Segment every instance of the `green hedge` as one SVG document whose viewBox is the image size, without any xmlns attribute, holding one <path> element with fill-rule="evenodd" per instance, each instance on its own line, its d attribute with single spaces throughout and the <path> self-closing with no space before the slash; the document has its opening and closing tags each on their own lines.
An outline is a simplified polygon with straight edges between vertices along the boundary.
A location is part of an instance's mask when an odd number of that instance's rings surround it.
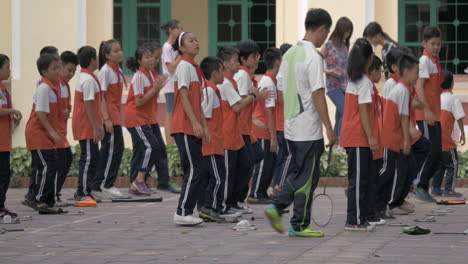
<svg viewBox="0 0 468 264">
<path fill-rule="evenodd" d="M 29 177 L 31 173 L 31 154 L 24 148 L 15 148 L 11 154 L 12 186 L 19 186 L 19 177 Z M 327 161 L 327 151 L 321 158 L 320 170 L 321 169 L 322 176 L 329 177 L 347 177 L 347 154 L 334 152 L 332 157 L 331 166 L 327 174 L 325 176 L 325 170 L 328 166 Z M 177 147 L 173 144 L 170 144 L 165 147 L 167 147 L 170 177 L 180 177 L 183 173 L 181 168 L 179 155 Z M 122 177 L 128 176 L 130 173 L 130 163 L 132 155 L 132 149 L 125 149 L 118 175 Z M 468 151 L 464 152 L 459 152 L 459 178 L 468 178 Z M 79 146 L 74 147 L 72 147 L 73 159 L 72 165 L 70 170 L 69 177 L 78 177 L 78 164 L 80 152 Z M 151 175 L 156 178 L 156 173 L 153 168 Z"/>
</svg>

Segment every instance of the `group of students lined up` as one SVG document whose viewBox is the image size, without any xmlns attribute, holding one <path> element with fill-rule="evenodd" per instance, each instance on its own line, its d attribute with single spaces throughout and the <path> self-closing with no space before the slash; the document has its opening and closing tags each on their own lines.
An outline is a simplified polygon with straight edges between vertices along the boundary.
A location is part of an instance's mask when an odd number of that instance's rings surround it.
<svg viewBox="0 0 468 264">
<path fill-rule="evenodd" d="M 30 187 L 24 203 L 42 213 L 62 213 L 55 205 L 60 202 L 60 188 L 70 164 L 70 153 L 66 138 L 66 121 L 71 111 L 69 82 L 78 64 L 82 66 L 75 92 L 72 120 L 73 134 L 81 148 L 79 183 L 74 199 L 85 203 L 104 196 L 121 197 L 121 193 L 112 186 L 118 170 L 123 148 L 122 125 L 131 133 L 133 146 L 129 193 L 133 195 L 149 195 L 152 191 L 145 183 L 146 174 L 156 165 L 161 189 L 168 190 L 167 155 L 157 122 L 157 98 L 160 91 L 169 81 L 175 96 L 166 96 L 172 115 L 170 132 L 179 150 L 184 177 L 174 221 L 177 225 L 197 225 L 207 221 L 219 222 L 253 212 L 244 202 L 269 205 L 264 212 L 275 230 L 284 232 L 281 217 L 287 207 L 295 202 L 289 235 L 312 237 L 325 235 L 309 227 L 312 197 L 319 180 L 320 157 L 324 151 L 323 126 L 328 139 L 328 145 L 334 145 L 337 139 L 329 118 L 325 95 L 323 56 L 318 50 L 326 41 L 332 25 L 331 16 L 324 9 L 310 9 L 305 20 L 306 35 L 295 46 L 283 45 L 282 49 L 267 48 L 262 55 L 267 71 L 258 84 L 254 74 L 259 62 L 259 46 L 252 40 L 241 40 L 236 47 L 220 47 L 216 56 L 204 57 L 199 66 L 194 60 L 199 51 L 199 43 L 194 33 L 182 32 L 179 21 L 174 20 L 165 25 L 170 40 L 162 49 L 156 44 L 143 44 L 127 62 L 127 67 L 135 72 L 130 86 L 122 121 L 120 109 L 122 90 L 126 82 L 119 66 L 123 59 L 119 42 L 112 40 L 102 43 L 98 60 L 96 50 L 88 46 L 80 48 L 77 55 L 66 51 L 59 57 L 56 49 L 45 48 L 36 64 L 41 75 L 33 100 L 33 109 L 26 128 L 27 147 L 32 153 L 33 170 Z M 385 50 L 385 68 L 390 74 L 380 97 L 374 84 L 380 81 L 383 62 L 373 54 L 372 44 L 378 44 L 385 34 L 377 23 L 373 22 L 351 48 L 346 65 L 347 83 L 340 142 L 348 154 L 348 203 L 345 230 L 372 230 L 391 216 L 413 212 L 415 208 L 404 199 L 412 189 L 420 199 L 434 201 L 428 192 L 429 182 L 443 149 L 443 159 L 456 159 L 456 146 L 450 136 L 455 120 L 462 126 L 463 111 L 459 100 L 451 92 L 454 77 L 448 72 L 442 73 L 438 57 L 441 41 L 439 28 L 425 28 L 423 45 L 425 50 L 419 61 L 409 50 L 395 45 Z M 1 87 L 7 101 L 2 108 L 2 125 L 13 127 L 21 118 L 21 114 L 11 108 L 8 92 Z M 9 59 L 1 57 L 2 81 L 9 78 Z M 163 53 L 163 68 L 172 70 L 161 76 L 154 70 Z M 340 41 L 347 42 L 352 32 L 348 32 Z M 273 185 L 272 198 L 266 191 Z M 193 214 L 197 206 L 199 217 Z M 92 73 L 100 68 L 98 76 Z"/>
</svg>

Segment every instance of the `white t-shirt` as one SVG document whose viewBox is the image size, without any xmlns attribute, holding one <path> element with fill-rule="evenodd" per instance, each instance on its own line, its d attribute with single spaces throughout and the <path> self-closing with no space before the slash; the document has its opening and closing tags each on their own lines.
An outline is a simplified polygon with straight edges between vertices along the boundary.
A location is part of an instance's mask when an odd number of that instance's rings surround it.
<svg viewBox="0 0 468 264">
<path fill-rule="evenodd" d="M 195 67 L 190 63 L 184 60 L 181 60 L 177 67 L 173 77 L 174 77 L 174 82 L 177 82 L 178 86 L 177 88 L 180 89 L 183 87 L 190 88 L 190 84 L 191 82 L 200 81 L 197 74 Z"/>
<path fill-rule="evenodd" d="M 431 61 L 427 56 L 424 55 L 420 58 L 419 63 L 419 78 L 425 79 L 429 79 L 430 78 L 430 74 L 433 74 L 438 73 L 438 69 L 437 64 Z"/>
<path fill-rule="evenodd" d="M 149 80 L 147 76 L 142 72 L 141 71 L 137 71 L 134 75 L 132 79 L 132 81 L 133 91 L 135 96 L 140 95 L 145 95 L 144 88 L 150 86 L 151 84 L 151 80 Z M 149 72 L 151 78 L 154 79 L 154 78 L 151 72 Z"/>
<path fill-rule="evenodd" d="M 373 89 L 373 85 L 369 78 L 365 76 L 362 77 L 362 78 L 356 81 L 349 81 L 346 89 L 346 93 L 357 95 L 358 99 L 358 104 L 368 104 L 373 102 L 373 96 L 374 92 Z"/>
<path fill-rule="evenodd" d="M 119 83 L 120 79 L 117 73 L 113 71 L 113 69 L 106 63 L 101 69 L 98 74 L 98 78 L 100 82 L 103 93 L 107 91 L 110 84 L 114 84 Z"/>
<path fill-rule="evenodd" d="M 384 84 L 384 86 L 382 92 L 382 98 L 387 99 L 389 95 L 391 90 L 397 83 L 393 78 L 389 78 Z"/>
<path fill-rule="evenodd" d="M 233 77 L 233 79 L 237 82 L 239 94 L 242 96 L 246 96 L 249 94 L 249 90 L 253 87 L 253 84 L 251 79 L 248 73 L 244 70 L 239 70 Z"/>
<path fill-rule="evenodd" d="M 322 126 L 322 122 L 313 102 L 312 93 L 325 87 L 323 72 L 323 59 L 312 42 L 303 40 L 299 40 L 297 44 L 305 47 L 305 55 L 304 62 L 296 63 L 296 65 L 288 65 L 287 61 L 283 60 L 280 67 L 280 79 L 281 83 L 279 87 L 285 96 L 287 85 L 287 79 L 289 67 L 295 67 L 297 89 L 304 111 L 294 118 L 290 120 L 285 120 L 285 124 L 284 131 L 286 139 L 294 141 L 311 141 L 323 139 Z M 288 106 L 285 100 L 285 108 Z"/>
<path fill-rule="evenodd" d="M 212 113 L 214 108 L 215 109 L 221 107 L 221 105 L 218 97 L 216 93 L 212 87 L 208 86 L 207 87 L 203 89 L 203 98 L 202 105 L 203 111 L 205 118 L 209 119 L 212 118 Z"/>
<path fill-rule="evenodd" d="M 57 103 L 57 97 L 53 90 L 50 88 L 48 84 L 44 83 L 40 83 L 36 89 L 35 93 L 33 97 L 33 102 L 35 106 L 35 112 L 41 112 L 50 113 L 50 109 L 49 104 L 52 103 Z"/>
<path fill-rule="evenodd" d="M 453 94 L 448 92 L 445 92 L 441 94 L 441 109 L 451 113 L 456 121 L 466 116 L 460 99 L 459 97 Z"/>
<path fill-rule="evenodd" d="M 274 82 L 269 76 L 265 75 L 263 75 L 258 85 L 259 86 L 259 90 L 268 89 L 269 91 L 274 93 L 274 96 L 272 97 L 268 97 L 265 101 L 265 107 L 267 108 L 271 108 L 275 107 L 275 101 L 277 96 L 276 91 L 276 86 Z"/>
<path fill-rule="evenodd" d="M 388 100 L 390 100 L 394 102 L 397 106 L 399 115 L 409 116 L 409 106 L 410 94 L 408 90 L 402 83 L 398 83 L 390 92 Z"/>
<path fill-rule="evenodd" d="M 231 107 L 235 104 L 241 101 L 242 99 L 239 94 L 234 87 L 230 80 L 226 78 L 224 78 L 224 80 L 222 84 L 218 85 L 217 86 L 220 92 L 221 98 L 223 101 L 227 101 Z"/>
<path fill-rule="evenodd" d="M 162 48 L 162 52 L 161 61 L 162 61 L 163 73 L 168 75 L 168 81 L 164 87 L 164 93 L 174 93 L 174 83 L 173 74 L 172 74 L 168 71 L 166 63 L 170 63 L 170 64 L 174 63 L 178 55 L 177 51 L 175 51 L 170 43 L 166 42 L 163 46 Z"/>
<path fill-rule="evenodd" d="M 76 90 L 77 91 L 81 92 L 83 95 L 83 100 L 86 101 L 91 101 L 95 99 L 95 93 L 98 93 L 100 90 L 99 86 L 95 79 L 89 74 L 84 72 L 80 72 L 77 83 Z"/>
</svg>

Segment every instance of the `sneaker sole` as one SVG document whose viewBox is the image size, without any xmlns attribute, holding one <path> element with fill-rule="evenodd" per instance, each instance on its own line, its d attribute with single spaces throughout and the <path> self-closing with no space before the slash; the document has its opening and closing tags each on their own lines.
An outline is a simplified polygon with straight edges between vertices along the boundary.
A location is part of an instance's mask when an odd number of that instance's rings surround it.
<svg viewBox="0 0 468 264">
<path fill-rule="evenodd" d="M 199 223 L 191 223 L 179 222 L 175 222 L 176 225 L 181 226 L 197 226 L 203 224 L 203 221 Z"/>
<path fill-rule="evenodd" d="M 220 223 L 223 222 L 224 219 L 218 219 L 208 215 L 201 213 L 199 215 L 201 219 L 205 221 L 206 218 L 208 221 Z"/>
<path fill-rule="evenodd" d="M 266 210 L 265 212 L 265 216 L 267 217 L 272 228 L 279 233 L 284 233 L 284 230 L 279 229 L 279 228 L 274 225 L 274 216 L 270 215 Z"/>
</svg>

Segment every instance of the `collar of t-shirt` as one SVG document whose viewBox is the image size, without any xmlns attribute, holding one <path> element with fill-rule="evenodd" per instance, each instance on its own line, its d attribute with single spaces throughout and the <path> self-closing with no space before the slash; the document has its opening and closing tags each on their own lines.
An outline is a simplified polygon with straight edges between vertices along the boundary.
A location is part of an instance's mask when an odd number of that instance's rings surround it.
<svg viewBox="0 0 468 264">
<path fill-rule="evenodd" d="M 85 68 L 83 68 L 82 67 L 81 72 L 89 74 L 96 82 L 99 88 L 100 93 L 102 90 L 101 85 L 98 79 L 94 73 Z"/>
<path fill-rule="evenodd" d="M 196 69 L 197 75 L 199 79 L 199 81 L 201 85 L 201 87 L 204 87 L 206 81 L 203 73 L 201 69 L 197 63 L 192 59 L 187 56 L 183 55 L 182 55 L 181 59 L 186 61 L 193 65 Z"/>
<path fill-rule="evenodd" d="M 117 74 L 119 80 L 117 81 L 125 83 L 124 84 L 126 88 L 127 87 L 127 83 L 119 66 L 109 61 L 106 64 L 113 70 L 115 74 Z"/>
<path fill-rule="evenodd" d="M 147 78 L 149 81 L 151 86 L 153 86 L 154 81 L 154 77 L 144 68 L 140 66 L 139 69 L 139 71 L 143 73 Z"/>
<path fill-rule="evenodd" d="M 39 86 L 42 83 L 44 83 L 48 85 L 52 90 L 56 96 L 57 103 L 58 109 L 63 109 L 61 108 L 60 95 L 60 90 L 59 86 L 53 83 L 51 81 L 44 77 L 43 76 L 39 82 Z M 63 115 L 62 111 L 58 111 L 60 120 L 62 120 L 62 115 Z M 58 80 L 57 84 L 60 82 L 60 78 L 59 81 Z"/>
<path fill-rule="evenodd" d="M 429 58 L 432 62 L 436 64 L 438 70 L 439 80 L 440 84 L 442 84 L 444 79 L 443 74 L 443 73 L 439 58 L 433 56 L 426 50 L 424 50 L 423 53 L 423 55 Z"/>
<path fill-rule="evenodd" d="M 238 86 L 236 81 L 233 78 L 233 77 L 228 74 L 227 75 L 225 72 L 224 77 L 227 79 L 231 82 L 236 91 L 238 90 Z"/>
<path fill-rule="evenodd" d="M 399 78 L 393 73 L 392 72 L 389 76 L 389 78 L 391 78 L 395 80 L 397 83 L 399 80 Z"/>
<path fill-rule="evenodd" d="M 453 94 L 452 90 L 450 90 L 444 89 L 443 91 L 442 89 L 442 93 L 448 93 Z"/>
<path fill-rule="evenodd" d="M 276 87 L 277 85 L 277 80 L 276 76 L 275 76 L 270 72 L 267 71 L 265 74 L 267 76 L 271 78 L 275 85 Z"/>
<path fill-rule="evenodd" d="M 252 82 L 254 87 L 257 88 L 258 88 L 258 83 L 255 78 L 254 74 L 248 68 L 244 66 L 240 66 L 239 70 L 243 70 L 249 75 L 249 79 L 250 78 Z"/>
<path fill-rule="evenodd" d="M 374 112 L 378 114 L 379 120 L 381 120 L 383 119 L 382 102 L 377 89 L 375 85 L 371 80 L 369 75 L 367 74 L 364 76 L 367 77 L 372 84 L 373 86 L 373 96 L 374 108 Z"/>
<path fill-rule="evenodd" d="M 411 110 L 412 100 L 412 99 L 415 95 L 415 90 L 413 89 L 412 88 L 405 80 L 401 79 L 400 78 L 399 83 L 400 83 L 404 85 L 404 86 L 408 91 L 410 95 L 409 100 L 409 105 L 408 109 Z"/>
<path fill-rule="evenodd" d="M 68 106 L 71 110 L 71 90 L 69 84 L 62 79 L 62 77 L 59 77 L 59 84 L 66 86 L 68 91 Z"/>
</svg>

